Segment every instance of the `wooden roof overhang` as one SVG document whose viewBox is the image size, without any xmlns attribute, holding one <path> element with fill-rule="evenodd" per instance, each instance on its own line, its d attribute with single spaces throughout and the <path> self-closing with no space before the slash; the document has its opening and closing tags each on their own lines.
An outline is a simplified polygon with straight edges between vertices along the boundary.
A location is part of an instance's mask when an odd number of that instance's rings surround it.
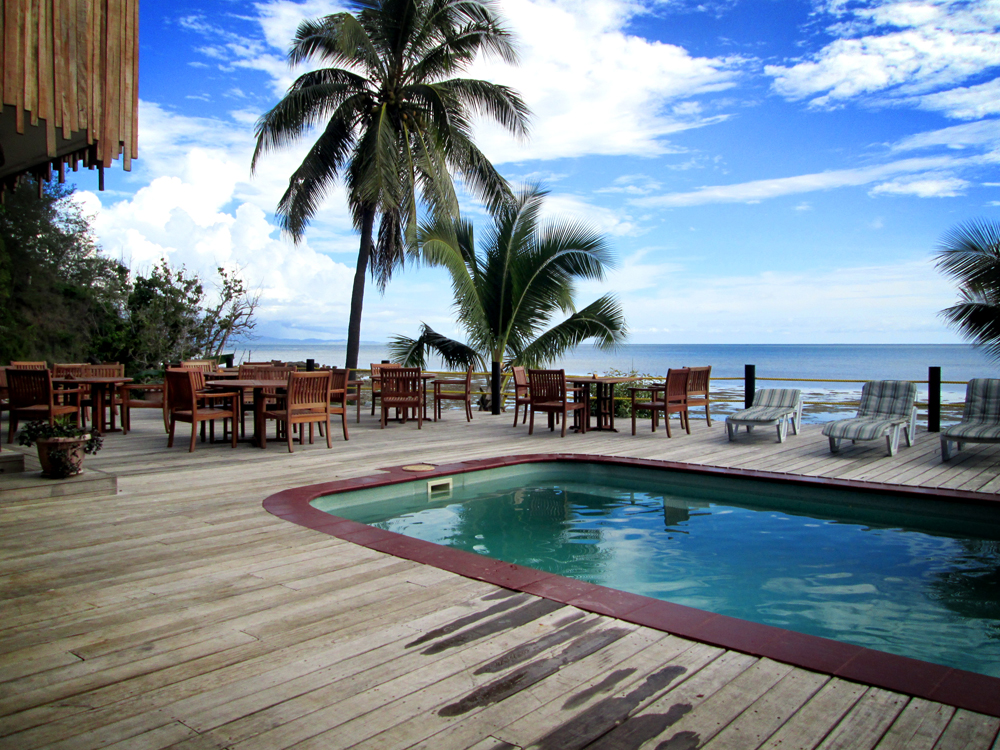
<svg viewBox="0 0 1000 750">
<path fill-rule="evenodd" d="M 103 168 L 120 156 L 126 172 L 137 155 L 138 101 L 138 0 L 0 0 L 0 58 L 3 64 L 0 80 L 3 107 L 0 113 L 0 195 L 28 173 L 38 179 L 39 185 L 57 175 L 62 183 L 67 166 L 76 171 L 82 165 L 99 171 L 99 189 L 103 189 Z"/>
</svg>

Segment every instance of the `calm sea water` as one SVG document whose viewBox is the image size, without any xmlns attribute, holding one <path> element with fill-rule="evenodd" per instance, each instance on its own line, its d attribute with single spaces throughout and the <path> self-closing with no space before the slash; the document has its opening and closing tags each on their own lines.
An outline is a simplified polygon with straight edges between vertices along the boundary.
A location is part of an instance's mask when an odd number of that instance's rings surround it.
<svg viewBox="0 0 1000 750">
<path fill-rule="evenodd" d="M 701 345 L 629 344 L 610 354 L 585 345 L 552 364 L 574 374 L 595 372 L 605 373 L 613 369 L 663 377 L 670 367 L 712 365 L 714 378 L 743 378 L 745 364 L 756 364 L 758 380 L 770 377 L 813 379 L 854 380 L 891 379 L 926 380 L 929 366 L 941 366 L 943 380 L 964 381 L 974 377 L 1000 377 L 1000 367 L 969 345 Z M 270 344 L 249 345 L 237 353 L 237 360 L 262 360 L 303 361 L 311 357 L 319 364 L 341 366 L 345 363 L 346 346 L 342 343 L 324 344 Z M 384 344 L 362 343 L 358 364 L 363 367 L 389 358 Z M 429 362 L 430 369 L 443 369 L 441 363 Z"/>
</svg>

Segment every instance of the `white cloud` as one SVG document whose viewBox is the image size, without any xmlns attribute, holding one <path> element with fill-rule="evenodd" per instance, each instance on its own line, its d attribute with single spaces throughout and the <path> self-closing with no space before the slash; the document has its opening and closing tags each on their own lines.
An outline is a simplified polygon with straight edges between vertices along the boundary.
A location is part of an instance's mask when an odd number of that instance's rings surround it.
<svg viewBox="0 0 1000 750">
<path fill-rule="evenodd" d="M 963 194 L 969 185 L 967 181 L 958 178 L 942 176 L 941 177 L 905 178 L 898 179 L 877 185 L 869 192 L 873 195 L 912 195 L 925 198 L 930 197 L 956 197 Z"/>
<path fill-rule="evenodd" d="M 942 112 L 953 118 L 973 120 L 1000 113 L 1000 78 L 986 83 L 968 87 L 959 87 L 937 93 L 924 96 L 919 99 L 919 106 L 925 109 Z"/>
<path fill-rule="evenodd" d="M 949 157 L 929 157 L 908 159 L 870 167 L 830 171 L 796 176 L 752 181 L 739 184 L 703 187 L 693 191 L 640 198 L 630 201 L 636 205 L 654 207 L 675 207 L 725 203 L 753 203 L 777 197 L 838 188 L 863 186 L 900 174 L 929 172 L 967 162 Z M 968 162 L 977 161 L 971 157 Z"/>
<path fill-rule="evenodd" d="M 548 194 L 543 205 L 542 216 L 544 220 L 576 220 L 590 225 L 602 233 L 619 236 L 638 234 L 638 228 L 629 215 L 623 215 L 621 211 L 594 205 L 579 197 L 566 194 Z"/>
<path fill-rule="evenodd" d="M 521 65 L 516 68 L 496 63 L 478 63 L 469 74 L 507 85 L 519 91 L 535 114 L 530 142 L 519 144 L 494 126 L 483 124 L 476 132 L 485 153 L 496 163 L 539 158 L 548 159 L 596 154 L 652 156 L 664 153 L 670 148 L 662 140 L 669 134 L 720 121 L 725 115 L 705 116 L 690 98 L 733 87 L 742 59 L 696 58 L 680 47 L 649 40 L 626 33 L 626 24 L 640 9 L 628 0 L 504 0 L 500 7 L 521 48 Z"/>
<path fill-rule="evenodd" d="M 827 30 L 839 37 L 806 59 L 787 66 L 768 65 L 764 71 L 774 79 L 774 90 L 791 99 L 810 98 L 811 106 L 833 106 L 845 101 L 870 96 L 906 101 L 962 119 L 994 112 L 988 98 L 993 89 L 980 87 L 943 93 L 1000 64 L 1000 6 L 993 0 L 871 0 L 850 4 L 836 0 L 822 7 L 838 21 Z"/>
<path fill-rule="evenodd" d="M 971 147 L 988 147 L 997 148 L 1000 144 L 1000 119 L 990 119 L 912 135 L 893 145 L 892 149 L 898 151 L 918 150 L 943 146 L 953 149 L 961 149 Z"/>
</svg>

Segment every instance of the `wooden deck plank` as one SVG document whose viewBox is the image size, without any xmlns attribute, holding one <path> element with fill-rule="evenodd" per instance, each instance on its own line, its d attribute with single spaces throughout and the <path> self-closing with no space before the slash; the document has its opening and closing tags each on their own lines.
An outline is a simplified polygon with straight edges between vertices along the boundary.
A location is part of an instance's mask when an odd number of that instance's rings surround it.
<svg viewBox="0 0 1000 750">
<path fill-rule="evenodd" d="M 955 713 L 942 735 L 935 746 L 935 750 L 989 750 L 1000 731 L 1000 719 L 993 717 L 987 717 L 960 708 Z"/>
</svg>

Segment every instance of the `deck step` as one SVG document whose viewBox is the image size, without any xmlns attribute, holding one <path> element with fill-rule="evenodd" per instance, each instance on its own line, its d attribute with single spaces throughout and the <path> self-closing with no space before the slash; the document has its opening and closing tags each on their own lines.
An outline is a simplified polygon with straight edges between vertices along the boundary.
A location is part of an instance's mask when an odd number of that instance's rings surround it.
<svg viewBox="0 0 1000 750">
<path fill-rule="evenodd" d="M 73 496 L 114 497 L 117 493 L 117 476 L 100 470 L 86 468 L 80 475 L 64 479 L 50 479 L 42 477 L 40 471 L 22 471 L 15 473 L 0 472 L 0 503 L 27 500 L 41 500 L 53 498 Z"/>
<path fill-rule="evenodd" d="M 24 472 L 24 455 L 18 452 L 8 451 L 0 452 L 0 474 L 8 474 Z"/>
</svg>

